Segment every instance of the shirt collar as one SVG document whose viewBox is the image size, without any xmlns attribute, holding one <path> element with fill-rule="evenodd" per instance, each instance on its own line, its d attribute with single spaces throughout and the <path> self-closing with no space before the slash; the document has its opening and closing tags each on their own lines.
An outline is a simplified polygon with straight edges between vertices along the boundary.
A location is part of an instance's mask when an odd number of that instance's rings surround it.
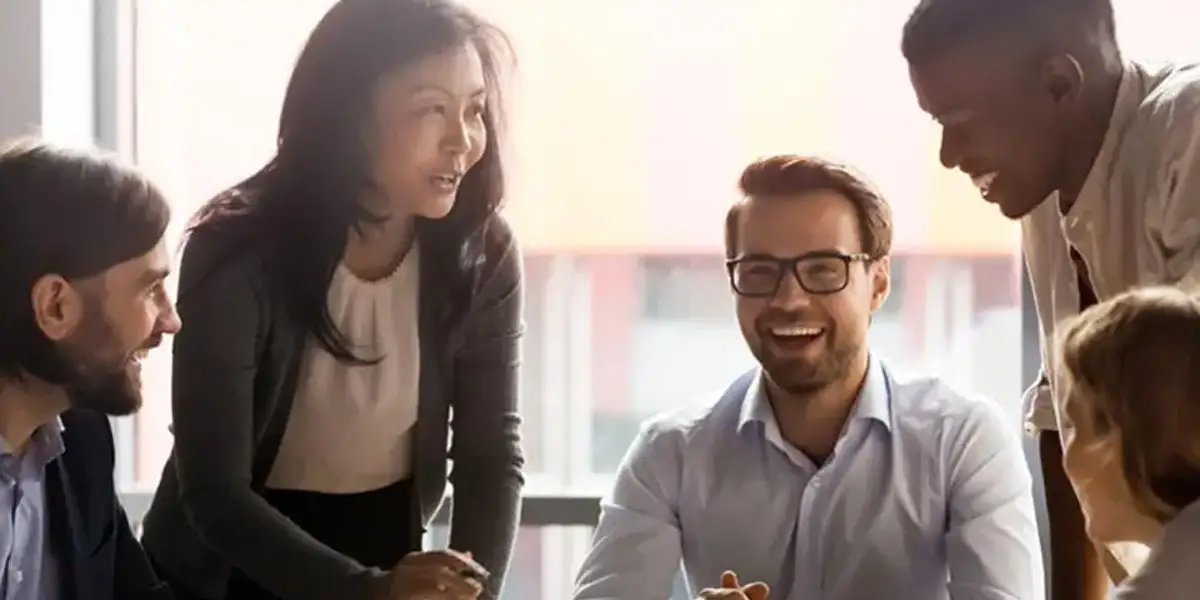
<svg viewBox="0 0 1200 600">
<path fill-rule="evenodd" d="M 62 421 L 59 417 L 54 422 L 38 427 L 31 437 L 29 447 L 25 456 L 29 456 L 41 465 L 46 465 L 63 454 L 65 450 L 65 444 L 61 433 L 66 429 Z M 10 455 L 8 444 L 0 436 L 0 455 Z"/>
<path fill-rule="evenodd" d="M 1144 68 L 1133 62 L 1126 62 L 1123 71 L 1112 113 L 1101 149 L 1096 157 L 1075 203 L 1064 216 L 1078 216 L 1087 210 L 1083 207 L 1093 199 L 1101 197 L 1104 184 L 1109 177 L 1112 162 L 1127 126 L 1136 114 L 1146 95 L 1144 83 L 1147 74 Z M 1054 201 L 1057 203 L 1057 193 Z"/>
<path fill-rule="evenodd" d="M 890 432 L 892 428 L 893 418 L 889 387 L 886 374 L 881 362 L 872 356 L 869 360 L 866 378 L 849 417 L 843 427 L 842 436 L 853 421 L 874 420 L 882 424 Z M 766 392 L 765 375 L 760 368 L 758 373 L 751 382 L 742 403 L 737 430 L 741 431 L 750 423 L 759 422 L 771 429 L 778 426 Z"/>
</svg>

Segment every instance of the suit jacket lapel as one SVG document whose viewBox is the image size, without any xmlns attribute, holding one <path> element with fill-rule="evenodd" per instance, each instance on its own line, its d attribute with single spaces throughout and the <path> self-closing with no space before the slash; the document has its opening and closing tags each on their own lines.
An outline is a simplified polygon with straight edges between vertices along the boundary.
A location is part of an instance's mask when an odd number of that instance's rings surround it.
<svg viewBox="0 0 1200 600">
<path fill-rule="evenodd" d="M 83 529 L 82 522 L 75 496 L 72 491 L 69 477 L 60 457 L 46 466 L 46 496 L 48 503 L 50 542 L 62 584 L 60 590 L 66 600 L 82 600 L 88 597 L 87 590 L 81 587 L 78 571 L 78 558 L 84 545 L 81 537 Z"/>
</svg>

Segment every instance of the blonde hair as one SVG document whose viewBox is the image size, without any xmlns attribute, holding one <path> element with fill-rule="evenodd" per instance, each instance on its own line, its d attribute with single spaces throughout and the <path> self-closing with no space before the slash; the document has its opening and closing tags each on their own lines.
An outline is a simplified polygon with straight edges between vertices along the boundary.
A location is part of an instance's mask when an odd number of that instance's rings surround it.
<svg viewBox="0 0 1200 600">
<path fill-rule="evenodd" d="M 1200 297 L 1170 286 L 1135 289 L 1096 305 L 1061 325 L 1057 356 L 1065 377 L 1066 391 L 1084 402 L 1078 418 L 1089 420 L 1090 428 L 1103 438 L 1120 441 L 1122 473 L 1139 511 L 1165 522 L 1200 497 Z"/>
</svg>

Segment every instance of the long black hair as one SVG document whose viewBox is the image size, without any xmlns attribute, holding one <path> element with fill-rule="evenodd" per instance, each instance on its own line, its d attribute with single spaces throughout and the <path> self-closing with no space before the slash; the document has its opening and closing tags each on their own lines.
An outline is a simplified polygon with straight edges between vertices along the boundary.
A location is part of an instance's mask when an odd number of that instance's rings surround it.
<svg viewBox="0 0 1200 600">
<path fill-rule="evenodd" d="M 487 132 L 487 148 L 478 163 L 464 175 L 454 207 L 444 219 L 417 219 L 416 233 L 424 258 L 437 276 L 421 280 L 434 286 L 446 328 L 465 314 L 483 257 L 485 228 L 498 211 L 504 195 L 505 179 L 501 162 L 499 80 L 501 61 L 510 56 L 511 46 L 501 31 L 453 0 L 340 0 L 327 12 L 311 34 L 296 63 L 283 101 L 275 156 L 258 172 L 209 201 L 194 217 L 188 233 L 242 223 L 242 242 L 257 244 L 266 249 L 267 293 L 334 357 L 352 363 L 370 362 L 355 355 L 349 341 L 333 322 L 327 306 L 328 289 L 347 242 L 349 230 L 382 220 L 359 203 L 364 192 L 373 188 L 370 153 L 363 136 L 378 82 L 388 73 L 423 58 L 470 43 L 480 54 L 490 95 L 483 117 Z"/>
</svg>

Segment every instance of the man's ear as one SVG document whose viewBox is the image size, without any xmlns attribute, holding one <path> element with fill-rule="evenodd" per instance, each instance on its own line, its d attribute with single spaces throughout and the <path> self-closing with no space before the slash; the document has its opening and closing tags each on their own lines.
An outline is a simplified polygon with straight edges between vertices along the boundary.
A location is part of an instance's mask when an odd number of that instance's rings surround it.
<svg viewBox="0 0 1200 600">
<path fill-rule="evenodd" d="M 1071 107 L 1076 104 L 1082 93 L 1085 82 L 1085 76 L 1082 68 L 1078 61 L 1072 55 L 1063 53 L 1053 56 L 1044 64 L 1041 75 L 1042 87 L 1056 105 L 1062 107 Z"/>
<path fill-rule="evenodd" d="M 84 317 L 84 300 L 79 290 L 70 282 L 58 275 L 46 275 L 36 281 L 31 289 L 31 300 L 35 321 L 45 336 L 52 341 L 59 341 L 68 337 L 78 328 Z"/>
<path fill-rule="evenodd" d="M 872 287 L 871 309 L 872 313 L 878 310 L 886 300 L 890 292 L 890 256 L 884 256 L 873 261 L 869 266 L 869 274 L 871 275 Z"/>
</svg>

